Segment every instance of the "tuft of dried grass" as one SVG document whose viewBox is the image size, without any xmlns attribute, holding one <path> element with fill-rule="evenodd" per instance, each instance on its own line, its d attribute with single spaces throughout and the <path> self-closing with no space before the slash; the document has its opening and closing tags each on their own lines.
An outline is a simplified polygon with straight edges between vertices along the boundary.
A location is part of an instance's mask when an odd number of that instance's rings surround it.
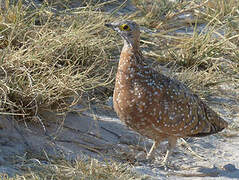
<svg viewBox="0 0 239 180">
<path fill-rule="evenodd" d="M 129 164 L 123 164 L 111 161 L 100 162 L 95 159 L 90 159 L 86 161 L 84 160 L 77 160 L 72 162 L 61 159 L 53 159 L 46 161 L 41 161 L 35 158 L 27 159 L 23 156 L 21 159 L 22 162 L 19 163 L 19 168 L 22 172 L 21 175 L 16 175 L 15 177 L 11 178 L 6 175 L 4 179 L 9 180 L 13 179 L 18 180 L 22 180 L 22 179 L 26 180 L 35 179 L 37 180 L 44 179 L 62 180 L 67 179 L 90 179 L 94 180 L 103 179 L 110 179 L 108 180 L 115 179 L 119 180 L 132 179 L 136 179 L 137 175 L 131 172 Z"/>
<path fill-rule="evenodd" d="M 83 8 L 77 12 L 69 13 L 62 11 L 55 14 L 43 7 L 34 9 L 24 6 L 20 3 L 10 5 L 6 2 L 4 11 L 0 15 L 0 30 L 2 38 L 0 40 L 0 55 L 1 59 L 0 72 L 0 89 L 1 93 L 0 114 L 8 114 L 26 118 L 30 118 L 38 115 L 40 111 L 46 109 L 60 112 L 64 111 L 79 100 L 85 93 L 102 86 L 111 88 L 110 82 L 113 80 L 112 71 L 113 73 L 112 64 L 110 61 L 109 51 L 112 51 L 115 46 L 113 39 L 104 28 L 104 22 L 111 17 L 103 13 L 92 10 L 95 8 L 91 6 Z M 17 13 L 12 16 L 13 12 Z"/>
</svg>

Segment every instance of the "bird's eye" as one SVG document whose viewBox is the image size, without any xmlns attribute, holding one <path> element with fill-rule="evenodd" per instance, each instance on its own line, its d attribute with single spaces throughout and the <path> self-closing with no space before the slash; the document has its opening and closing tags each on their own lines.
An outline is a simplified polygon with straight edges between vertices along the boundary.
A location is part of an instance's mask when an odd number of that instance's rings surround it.
<svg viewBox="0 0 239 180">
<path fill-rule="evenodd" d="M 129 31 L 130 29 L 130 28 L 127 24 L 123 24 L 122 26 L 121 24 L 121 30 L 125 31 Z"/>
</svg>

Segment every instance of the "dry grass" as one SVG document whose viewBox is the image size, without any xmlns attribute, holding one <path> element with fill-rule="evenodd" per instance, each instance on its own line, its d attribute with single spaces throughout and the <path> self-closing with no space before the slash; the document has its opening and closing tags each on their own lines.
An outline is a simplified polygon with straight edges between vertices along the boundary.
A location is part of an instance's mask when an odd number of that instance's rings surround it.
<svg viewBox="0 0 239 180">
<path fill-rule="evenodd" d="M 80 99 L 84 93 L 101 86 L 111 88 L 109 84 L 113 80 L 112 71 L 112 66 L 110 63 L 109 51 L 112 51 L 115 46 L 113 39 L 104 28 L 104 23 L 109 17 L 105 14 L 99 12 L 93 11 L 93 7 L 85 7 L 77 14 L 63 13 L 54 14 L 44 8 L 32 10 L 24 8 L 21 3 L 14 5 L 10 5 L 6 4 L 7 9 L 0 14 L 1 19 L 0 26 L 2 39 L 0 39 L 1 73 L 1 79 L 0 83 L 1 91 L 1 114 L 22 115 L 22 117 L 28 117 L 37 116 L 41 109 L 50 109 L 54 111 L 61 111 L 65 110 Z M 14 16 L 12 12 L 18 12 Z"/>
<path fill-rule="evenodd" d="M 4 180 L 28 180 L 32 179 L 36 180 L 45 179 L 59 180 L 74 179 L 85 179 L 94 180 L 107 179 L 111 180 L 114 179 L 121 180 L 132 179 L 136 179 L 138 175 L 136 175 L 129 170 L 130 165 L 113 162 L 109 161 L 104 163 L 98 161 L 94 159 L 86 160 L 88 161 L 79 160 L 71 162 L 61 159 L 53 159 L 45 161 L 40 160 L 35 158 L 27 159 L 25 157 L 21 157 L 19 164 L 19 168 L 23 172 L 22 175 L 17 175 L 13 178 L 9 177 L 6 175 L 2 175 Z"/>
</svg>

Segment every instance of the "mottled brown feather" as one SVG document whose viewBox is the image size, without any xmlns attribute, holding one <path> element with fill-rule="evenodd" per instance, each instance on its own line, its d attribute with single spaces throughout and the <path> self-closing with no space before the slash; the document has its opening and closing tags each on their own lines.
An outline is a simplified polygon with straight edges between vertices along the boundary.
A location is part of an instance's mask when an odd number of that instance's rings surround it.
<svg viewBox="0 0 239 180">
<path fill-rule="evenodd" d="M 127 39 L 127 35 L 123 34 L 124 44 L 120 57 L 116 79 L 113 100 L 115 110 L 120 119 L 126 123 L 126 125 L 143 135 L 156 141 L 159 141 L 163 139 L 170 139 L 182 137 L 195 137 L 204 136 L 216 133 L 227 127 L 228 123 L 221 118 L 196 95 L 193 94 L 185 85 L 178 81 L 170 78 L 156 71 L 145 64 L 144 59 L 139 47 L 139 30 L 135 24 L 133 25 L 135 29 L 132 28 L 131 36 L 135 34 L 132 39 Z M 131 23 L 128 20 L 126 23 Z M 118 31 L 120 35 L 122 33 Z"/>
</svg>

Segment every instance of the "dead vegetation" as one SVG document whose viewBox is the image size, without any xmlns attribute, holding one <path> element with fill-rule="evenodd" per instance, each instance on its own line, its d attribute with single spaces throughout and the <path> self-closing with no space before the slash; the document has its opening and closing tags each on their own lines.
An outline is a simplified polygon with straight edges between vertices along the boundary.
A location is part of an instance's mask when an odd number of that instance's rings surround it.
<svg viewBox="0 0 239 180">
<path fill-rule="evenodd" d="M 92 180 L 101 179 L 116 179 L 120 180 L 131 179 L 136 179 L 137 175 L 129 171 L 129 165 L 126 164 L 122 164 L 114 162 L 107 161 L 103 164 L 96 160 L 92 159 L 85 161 L 81 160 L 72 162 L 61 159 L 51 159 L 41 160 L 34 158 L 29 159 L 25 157 L 18 158 L 20 162 L 19 168 L 25 172 L 24 175 L 18 175 L 13 179 L 18 180 L 29 180 L 33 179 L 37 180 L 44 179 L 63 180 L 72 179 L 88 179 Z M 2 175 L 3 180 L 12 180 L 12 178 L 7 175 Z"/>
<path fill-rule="evenodd" d="M 9 8 L 1 13 L 2 20 L 0 25 L 1 29 L 1 79 L 0 83 L 1 91 L 1 114 L 21 115 L 23 117 L 28 117 L 37 116 L 41 109 L 50 109 L 54 111 L 63 111 L 78 101 L 84 93 L 101 86 L 110 88 L 110 84 L 113 78 L 112 72 L 113 72 L 109 54 L 110 50 L 112 51 L 115 46 L 113 39 L 104 29 L 104 23 L 108 16 L 99 12 L 95 12 L 89 7 L 83 9 L 76 14 L 60 13 L 56 15 L 51 13 L 45 9 L 36 9 L 34 10 L 26 9 L 19 3 L 15 5 L 5 5 Z M 12 15 L 16 10 L 19 14 Z"/>
</svg>

